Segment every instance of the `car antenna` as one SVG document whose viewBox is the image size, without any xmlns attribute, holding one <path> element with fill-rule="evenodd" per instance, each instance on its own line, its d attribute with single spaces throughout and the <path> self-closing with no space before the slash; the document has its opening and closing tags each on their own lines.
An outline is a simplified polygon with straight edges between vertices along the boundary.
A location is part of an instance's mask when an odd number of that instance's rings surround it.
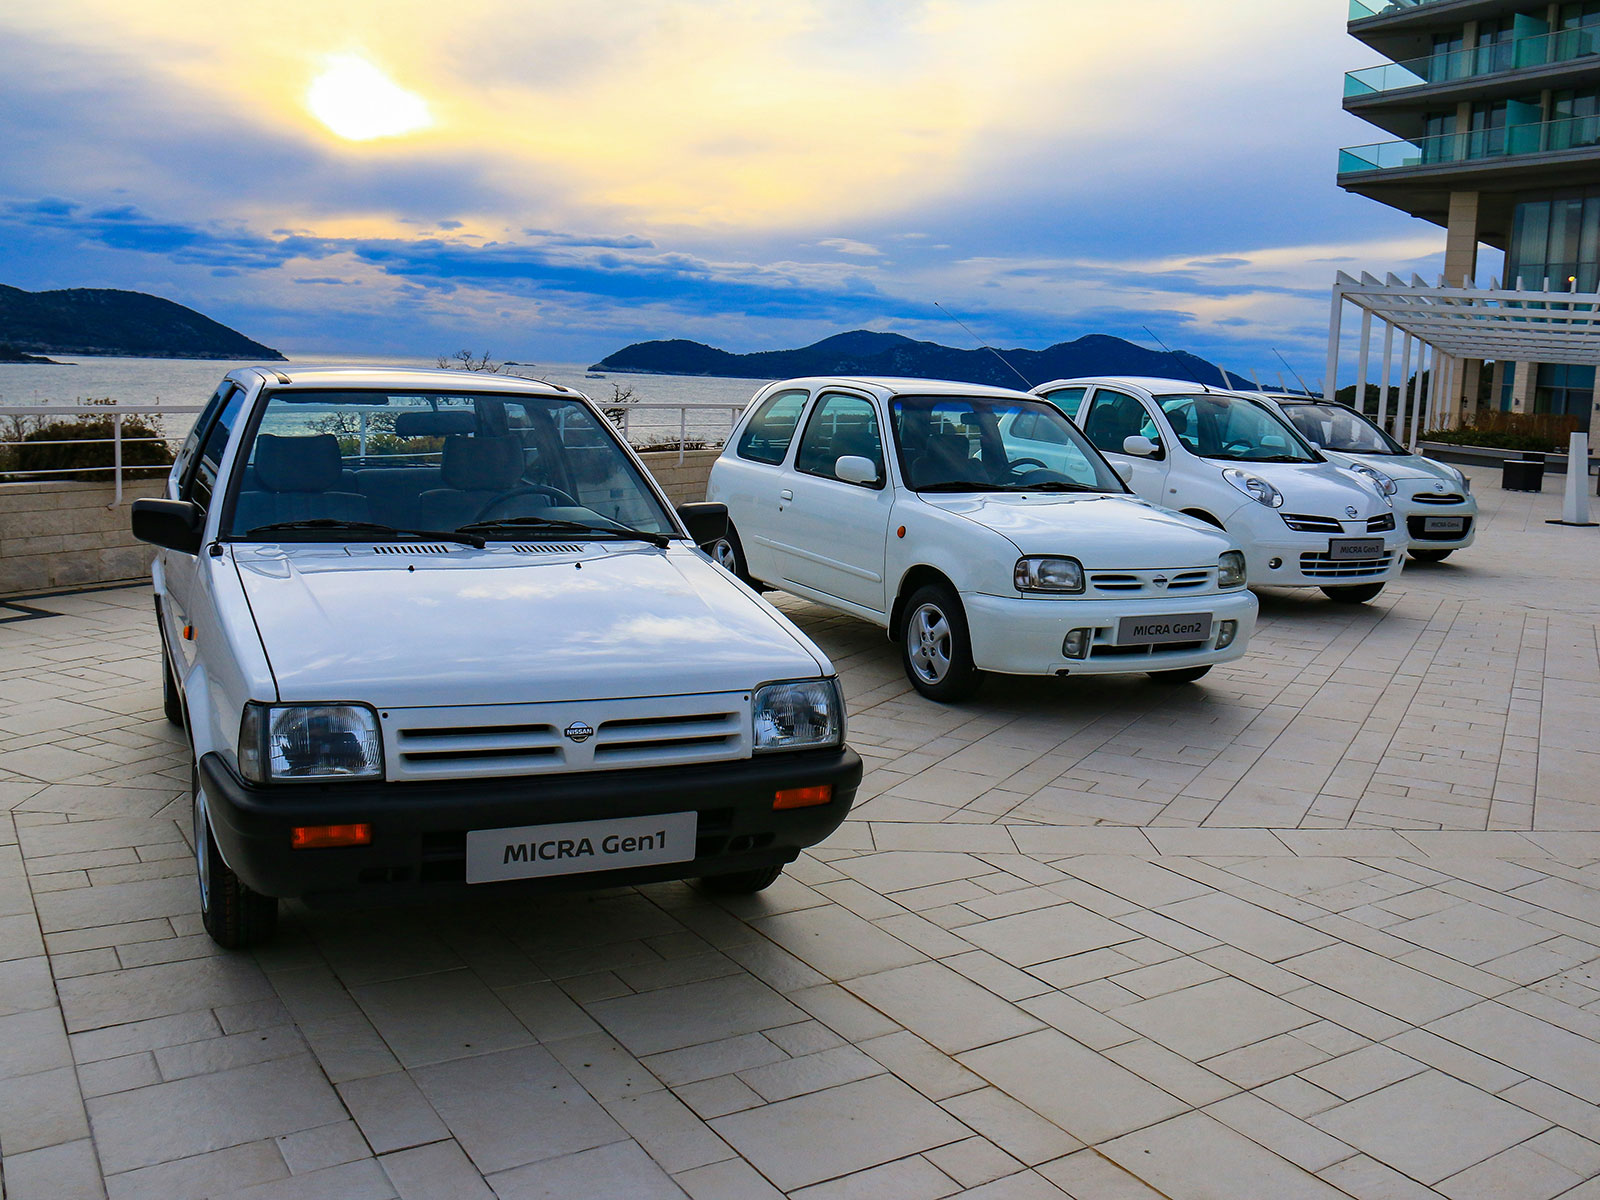
<svg viewBox="0 0 1600 1200">
<path fill-rule="evenodd" d="M 938 301 L 933 301 L 934 307 L 938 308 L 942 313 L 954 321 L 985 349 L 995 356 L 1004 365 L 1023 382 L 1025 390 L 1032 390 L 1032 385 L 1025 375 L 1012 364 L 997 350 L 984 341 L 973 330 L 957 317 L 942 306 Z"/>
<path fill-rule="evenodd" d="M 1170 356 L 1174 356 L 1174 352 L 1146 325 L 1140 327 Z M 1207 363 L 1218 370 L 1222 377 L 1224 389 L 1231 389 L 1233 385 L 1225 368 L 1215 363 Z"/>
<path fill-rule="evenodd" d="M 1309 397 L 1312 393 L 1298 373 L 1279 351 L 1274 346 L 1273 351 L 1284 365 L 1295 377 L 1301 386 L 1303 394 Z"/>
</svg>

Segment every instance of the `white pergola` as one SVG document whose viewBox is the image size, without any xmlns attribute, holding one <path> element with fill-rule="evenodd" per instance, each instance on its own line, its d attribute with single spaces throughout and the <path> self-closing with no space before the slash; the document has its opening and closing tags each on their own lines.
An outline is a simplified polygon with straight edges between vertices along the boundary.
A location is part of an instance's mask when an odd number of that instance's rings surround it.
<svg viewBox="0 0 1600 1200">
<path fill-rule="evenodd" d="M 1374 317 L 1383 323 L 1378 422 L 1415 447 L 1419 431 L 1440 417 L 1457 389 L 1463 360 L 1600 365 L 1600 295 L 1552 290 L 1533 291 L 1501 288 L 1497 279 L 1489 289 L 1429 285 L 1414 274 L 1409 284 L 1391 273 L 1384 282 L 1363 271 L 1360 280 L 1340 271 L 1333 286 L 1325 398 L 1332 402 L 1337 392 L 1344 305 L 1351 302 L 1362 311 L 1355 396 L 1364 397 L 1369 378 Z M 1398 396 L 1391 384 L 1395 331 L 1402 333 Z M 1427 396 L 1419 395 L 1423 372 L 1429 373 Z M 1413 343 L 1416 347 L 1415 382 L 1411 387 Z"/>
</svg>

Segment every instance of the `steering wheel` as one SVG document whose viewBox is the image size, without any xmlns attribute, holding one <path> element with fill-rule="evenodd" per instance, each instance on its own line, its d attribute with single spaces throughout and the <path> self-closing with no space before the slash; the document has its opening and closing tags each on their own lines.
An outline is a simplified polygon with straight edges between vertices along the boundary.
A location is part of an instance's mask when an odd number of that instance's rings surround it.
<svg viewBox="0 0 1600 1200">
<path fill-rule="evenodd" d="M 1252 445 L 1246 440 L 1234 440 L 1236 441 L 1225 442 L 1223 446 L 1224 451 L 1231 452 L 1238 450 L 1248 451 Z"/>
<path fill-rule="evenodd" d="M 1042 467 L 1016 476 L 1016 482 L 1022 486 L 1037 485 L 1048 483 L 1077 483 L 1071 477 L 1061 472 L 1046 467 Z"/>
<path fill-rule="evenodd" d="M 553 486 L 541 484 L 524 484 L 507 491 L 491 499 L 478 513 L 473 519 L 474 523 L 489 520 L 489 514 L 499 506 L 521 496 L 533 494 L 543 495 L 564 505 L 577 507 L 577 501 L 564 491 Z"/>
<path fill-rule="evenodd" d="M 1019 468 L 1030 464 L 1039 469 L 1049 469 L 1047 464 L 1037 458 L 1029 457 L 1025 457 L 1009 461 L 1007 465 L 1011 474 L 1020 475 Z"/>
</svg>

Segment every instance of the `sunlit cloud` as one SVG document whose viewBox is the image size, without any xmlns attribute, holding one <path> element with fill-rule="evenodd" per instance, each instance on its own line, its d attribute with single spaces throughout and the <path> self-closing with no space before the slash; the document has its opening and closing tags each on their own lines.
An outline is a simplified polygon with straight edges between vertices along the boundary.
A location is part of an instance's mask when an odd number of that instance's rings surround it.
<svg viewBox="0 0 1600 1200">
<path fill-rule="evenodd" d="M 368 60 L 356 55 L 330 55 L 325 68 L 312 82 L 305 101 L 313 115 L 337 135 L 348 140 L 360 141 L 397 136 L 428 128 L 433 122 L 427 103 L 422 97 L 401 87 Z"/>
</svg>

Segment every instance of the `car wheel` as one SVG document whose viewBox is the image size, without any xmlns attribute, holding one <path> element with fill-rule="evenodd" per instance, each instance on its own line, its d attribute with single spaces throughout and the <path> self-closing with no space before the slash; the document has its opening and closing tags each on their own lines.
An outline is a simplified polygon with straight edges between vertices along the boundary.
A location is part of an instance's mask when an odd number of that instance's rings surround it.
<svg viewBox="0 0 1600 1200">
<path fill-rule="evenodd" d="M 1372 584 L 1333 586 L 1326 586 L 1321 589 L 1328 598 L 1336 602 L 1351 604 L 1365 603 L 1373 599 L 1381 593 L 1385 585 L 1381 582 Z"/>
<path fill-rule="evenodd" d="M 900 633 L 903 665 L 909 680 L 919 693 L 940 703 L 957 701 L 972 695 L 982 683 L 982 674 L 973 664 L 969 631 L 959 600 L 948 587 L 932 583 L 917 589 L 906 603 Z"/>
<path fill-rule="evenodd" d="M 781 864 L 775 866 L 701 877 L 700 882 L 707 890 L 722 894 L 751 894 L 761 891 L 776 881 L 781 875 L 783 868 Z"/>
<path fill-rule="evenodd" d="M 749 575 L 747 562 L 745 558 L 741 542 L 735 528 L 729 523 L 725 534 L 708 544 L 705 548 L 714 560 L 747 585 L 762 591 L 764 587 Z"/>
<path fill-rule="evenodd" d="M 193 832 L 203 925 L 213 941 L 227 949 L 239 949 L 270 940 L 277 929 L 278 901 L 250 890 L 225 863 L 215 846 L 197 768 L 192 766 Z"/>
<path fill-rule="evenodd" d="M 163 713 L 169 723 L 179 728 L 184 728 L 184 718 L 182 698 L 175 682 L 174 669 L 163 638 L 161 659 L 162 663 L 163 697 Z"/>
<path fill-rule="evenodd" d="M 1150 679 L 1157 683 L 1172 685 L 1187 684 L 1196 681 L 1206 675 L 1211 669 L 1211 664 L 1195 667 L 1149 672 Z"/>
<path fill-rule="evenodd" d="M 1410 548 L 1409 553 L 1414 560 L 1425 562 L 1441 562 L 1453 553 L 1453 549 Z"/>
</svg>

